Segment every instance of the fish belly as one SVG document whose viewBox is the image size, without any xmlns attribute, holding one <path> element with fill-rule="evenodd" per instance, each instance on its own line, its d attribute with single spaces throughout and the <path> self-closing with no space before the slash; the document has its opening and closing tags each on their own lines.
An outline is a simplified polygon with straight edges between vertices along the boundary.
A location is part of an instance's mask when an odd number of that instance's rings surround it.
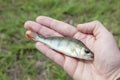
<svg viewBox="0 0 120 80">
<path fill-rule="evenodd" d="M 45 44 L 49 46 L 51 48 L 57 51 L 67 55 L 70 56 L 74 57 L 78 57 L 76 53 L 75 54 L 75 49 L 77 44 L 76 44 L 73 42 L 68 40 L 60 39 L 62 40 L 58 39 L 54 39 L 50 40 L 45 40 Z"/>
</svg>

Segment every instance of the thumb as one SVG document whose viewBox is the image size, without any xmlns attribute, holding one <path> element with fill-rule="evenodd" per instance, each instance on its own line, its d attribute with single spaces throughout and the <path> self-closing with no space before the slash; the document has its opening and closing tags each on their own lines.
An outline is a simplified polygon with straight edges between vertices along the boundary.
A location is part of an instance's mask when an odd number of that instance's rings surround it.
<svg viewBox="0 0 120 80">
<path fill-rule="evenodd" d="M 105 29 L 102 24 L 98 21 L 93 21 L 91 22 L 82 24 L 78 24 L 77 27 L 77 29 L 81 32 L 86 34 L 90 34 L 96 36 L 102 31 L 102 33 Z"/>
</svg>

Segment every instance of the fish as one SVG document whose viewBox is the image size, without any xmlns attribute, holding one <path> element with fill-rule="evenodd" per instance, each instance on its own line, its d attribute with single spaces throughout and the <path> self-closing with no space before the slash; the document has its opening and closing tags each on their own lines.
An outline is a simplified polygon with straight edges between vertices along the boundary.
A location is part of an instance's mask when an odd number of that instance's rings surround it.
<svg viewBox="0 0 120 80">
<path fill-rule="evenodd" d="M 31 40 L 35 41 L 36 42 L 42 42 L 43 43 L 52 49 L 59 52 L 64 54 L 65 55 L 79 59 L 88 60 L 93 60 L 94 56 L 92 51 L 86 47 L 86 45 L 79 40 L 73 38 L 67 37 L 56 37 L 58 36 L 50 37 L 42 37 L 37 33 L 33 31 L 27 31 L 26 33 L 26 37 L 30 39 Z"/>
</svg>

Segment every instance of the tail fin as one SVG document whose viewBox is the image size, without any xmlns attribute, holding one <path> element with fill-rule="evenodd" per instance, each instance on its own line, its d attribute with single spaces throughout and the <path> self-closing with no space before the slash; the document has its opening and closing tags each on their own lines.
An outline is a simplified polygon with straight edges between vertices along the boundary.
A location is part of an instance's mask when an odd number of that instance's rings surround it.
<svg viewBox="0 0 120 80">
<path fill-rule="evenodd" d="M 27 31 L 26 33 L 26 37 L 30 39 L 30 40 L 37 41 L 38 41 L 38 39 L 39 35 L 36 33 L 32 31 Z"/>
</svg>

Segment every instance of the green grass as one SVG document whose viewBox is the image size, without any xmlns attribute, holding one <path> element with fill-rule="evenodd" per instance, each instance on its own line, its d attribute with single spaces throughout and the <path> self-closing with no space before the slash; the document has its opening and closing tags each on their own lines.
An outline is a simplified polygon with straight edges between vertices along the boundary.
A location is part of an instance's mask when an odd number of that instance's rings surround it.
<svg viewBox="0 0 120 80">
<path fill-rule="evenodd" d="M 120 37 L 119 39 L 120 33 L 120 17 L 120 1 L 118 0 L 68 0 L 18 0 L 0 0 L 0 80 L 13 80 L 17 79 L 24 80 L 36 80 L 40 79 L 47 80 L 70 80 L 70 79 L 66 73 L 59 67 L 40 53 L 40 52 L 36 50 L 33 43 L 27 39 L 25 38 L 24 33 L 25 35 L 25 30 L 23 27 L 25 21 L 30 20 L 35 20 L 36 16 L 42 15 L 52 17 L 59 20 L 70 22 L 71 19 L 75 25 L 76 24 L 92 21 L 94 20 L 98 20 L 104 24 L 107 29 L 108 29 L 114 34 L 120 48 Z M 44 73 L 46 74 L 44 76 L 43 72 Z"/>
</svg>

